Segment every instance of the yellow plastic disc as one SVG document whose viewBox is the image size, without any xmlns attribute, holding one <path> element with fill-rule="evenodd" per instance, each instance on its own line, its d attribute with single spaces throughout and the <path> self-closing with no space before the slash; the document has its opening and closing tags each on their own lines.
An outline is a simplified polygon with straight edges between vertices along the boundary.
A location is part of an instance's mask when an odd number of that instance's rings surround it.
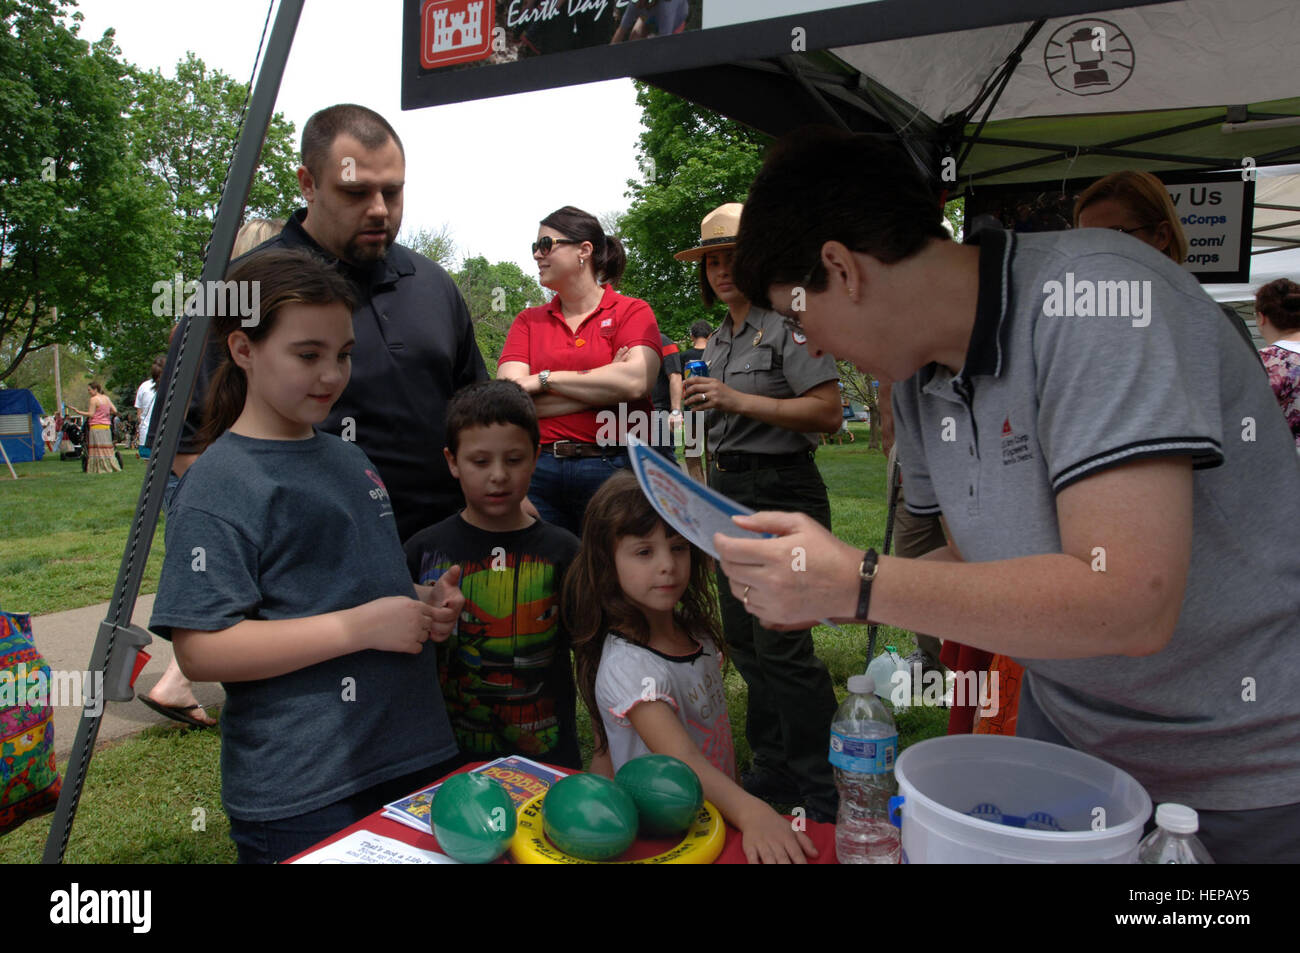
<svg viewBox="0 0 1300 953">
<path fill-rule="evenodd" d="M 726 833 L 725 824 L 718 809 L 706 800 L 697 816 L 679 844 L 664 853 L 636 860 L 602 862 L 579 859 L 559 850 L 545 836 L 542 815 L 542 804 L 545 794 L 541 794 L 524 803 L 518 811 L 516 833 L 510 844 L 510 855 L 515 862 L 526 864 L 584 864 L 605 863 L 628 864 L 711 864 L 721 853 L 725 843 Z"/>
</svg>

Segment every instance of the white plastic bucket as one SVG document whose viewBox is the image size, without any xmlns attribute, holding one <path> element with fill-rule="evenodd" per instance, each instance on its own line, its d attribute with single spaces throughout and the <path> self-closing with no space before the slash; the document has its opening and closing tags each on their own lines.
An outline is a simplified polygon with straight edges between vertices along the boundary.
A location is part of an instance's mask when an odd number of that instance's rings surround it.
<svg viewBox="0 0 1300 953">
<path fill-rule="evenodd" d="M 896 762 L 895 773 L 899 788 L 903 863 L 1130 863 L 1153 807 L 1147 793 L 1133 777 L 1095 757 L 1061 746 L 1035 740 L 997 735 L 955 735 L 923 741 L 906 749 Z"/>
</svg>

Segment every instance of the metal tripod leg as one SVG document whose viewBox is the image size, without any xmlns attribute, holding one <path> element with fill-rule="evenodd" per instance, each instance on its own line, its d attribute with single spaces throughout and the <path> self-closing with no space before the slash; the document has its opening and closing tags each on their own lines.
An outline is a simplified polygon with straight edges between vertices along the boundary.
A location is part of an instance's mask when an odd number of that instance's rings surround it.
<svg viewBox="0 0 1300 953">
<path fill-rule="evenodd" d="M 901 466 L 895 456 L 889 475 L 889 494 L 886 526 L 883 546 L 881 550 L 881 555 L 887 555 L 891 552 L 892 539 L 898 496 L 898 492 L 901 487 Z M 866 661 L 869 665 L 875 655 L 874 649 L 879 627 L 876 623 L 868 626 L 869 641 Z"/>
</svg>

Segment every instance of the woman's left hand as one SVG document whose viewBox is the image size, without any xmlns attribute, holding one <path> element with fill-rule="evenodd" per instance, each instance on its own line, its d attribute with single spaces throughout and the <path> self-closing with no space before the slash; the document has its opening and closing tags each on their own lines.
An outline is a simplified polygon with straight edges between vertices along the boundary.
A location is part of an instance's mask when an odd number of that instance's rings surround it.
<svg viewBox="0 0 1300 953">
<path fill-rule="evenodd" d="M 733 594 L 765 626 L 803 624 L 823 618 L 852 618 L 857 608 L 861 551 L 841 541 L 805 513 L 760 512 L 749 516 L 732 517 L 738 527 L 756 532 L 775 534 L 775 538 L 759 539 L 733 537 L 715 533 L 714 542 Z"/>
<path fill-rule="evenodd" d="M 706 410 L 728 413 L 743 413 L 743 406 L 746 395 L 713 378 L 700 376 L 688 378 L 684 383 L 683 398 L 683 410 L 691 411 Z"/>
</svg>

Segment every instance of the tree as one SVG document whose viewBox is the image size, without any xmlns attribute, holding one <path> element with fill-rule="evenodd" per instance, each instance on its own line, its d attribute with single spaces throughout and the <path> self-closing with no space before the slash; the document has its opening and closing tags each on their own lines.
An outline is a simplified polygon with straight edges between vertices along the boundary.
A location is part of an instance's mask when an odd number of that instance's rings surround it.
<svg viewBox="0 0 1300 953">
<path fill-rule="evenodd" d="M 399 237 L 400 243 L 435 262 L 449 272 L 454 271 L 459 249 L 455 242 L 449 224 L 445 222 L 437 229 L 423 227 L 415 231 L 408 237 Z"/>
<path fill-rule="evenodd" d="M 498 262 L 490 265 L 482 255 L 466 259 L 459 273 L 453 276 L 469 308 L 479 349 L 489 370 L 493 374 L 511 324 L 521 310 L 544 303 L 546 298 L 538 282 L 513 262 Z"/>
<path fill-rule="evenodd" d="M 622 293 L 646 300 L 655 311 L 661 331 L 673 339 L 684 339 L 691 324 L 702 317 L 715 324 L 721 319 L 721 308 L 709 309 L 701 302 L 696 267 L 674 260 L 673 253 L 699 244 L 700 222 L 709 211 L 725 203 L 742 201 L 761 165 L 763 151 L 770 140 L 762 134 L 663 91 L 637 83 L 637 103 L 641 106 L 644 131 L 639 138 L 638 159 L 644 178 L 630 181 L 627 196 L 633 201 L 620 222 L 629 262 L 620 289 Z"/>
<path fill-rule="evenodd" d="M 76 343 L 89 350 L 105 339 L 105 330 L 128 321 L 137 311 L 166 256 L 165 197 L 132 159 L 125 115 L 129 102 L 128 68 L 120 61 L 111 30 L 92 45 L 79 37 L 81 14 L 68 15 L 66 0 L 0 0 L 0 62 L 4 62 L 4 79 L 0 86 L 0 127 L 6 131 L 6 147 L 0 151 L 0 381 L 10 377 L 28 356 L 56 343 Z"/>
<path fill-rule="evenodd" d="M 162 218 L 170 239 L 170 257 L 155 273 L 147 287 L 152 289 L 154 282 L 197 279 L 238 135 L 241 111 L 248 95 L 248 87 L 218 70 L 209 70 L 201 59 L 189 52 L 170 79 L 158 71 L 130 70 L 133 92 L 129 126 L 133 149 L 141 166 L 168 198 L 169 212 Z M 269 127 L 243 217 L 286 218 L 300 205 L 294 125 L 276 112 Z M 111 366 L 110 387 L 133 387 L 146 377 L 154 355 L 165 350 L 175 308 L 154 308 L 155 295 L 151 292 L 130 319 L 114 327 L 103 343 Z"/>
</svg>

